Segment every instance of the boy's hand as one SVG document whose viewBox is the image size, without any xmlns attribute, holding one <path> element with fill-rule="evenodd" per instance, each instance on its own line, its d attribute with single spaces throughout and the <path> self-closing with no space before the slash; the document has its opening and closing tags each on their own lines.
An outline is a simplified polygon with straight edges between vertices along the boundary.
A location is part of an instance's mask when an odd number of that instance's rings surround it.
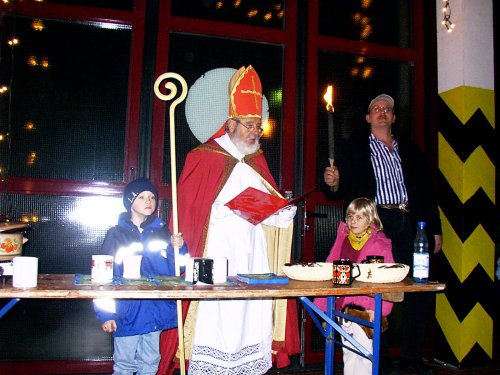
<svg viewBox="0 0 500 375">
<path fill-rule="evenodd" d="M 179 248 L 180 248 L 183 246 L 184 242 L 182 234 L 180 232 L 176 234 L 171 236 L 171 242 L 172 246 Z"/>
<path fill-rule="evenodd" d="M 104 331 L 104 332 L 111 333 L 116 331 L 117 330 L 117 326 L 115 320 L 109 320 L 105 322 L 101 326 Z"/>
</svg>

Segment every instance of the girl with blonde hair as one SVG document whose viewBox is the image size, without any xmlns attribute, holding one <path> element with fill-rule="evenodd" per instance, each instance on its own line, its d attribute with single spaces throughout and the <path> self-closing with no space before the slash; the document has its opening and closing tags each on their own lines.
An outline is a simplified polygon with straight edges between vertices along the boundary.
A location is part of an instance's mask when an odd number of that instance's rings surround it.
<svg viewBox="0 0 500 375">
<path fill-rule="evenodd" d="M 347 207 L 345 222 L 340 222 L 335 242 L 326 261 L 331 262 L 335 260 L 348 259 L 354 263 L 361 263 L 369 256 L 383 256 L 386 263 L 394 263 L 391 242 L 382 231 L 383 227 L 374 201 L 368 198 L 362 197 L 353 200 Z M 348 314 L 357 316 L 367 320 L 373 321 L 374 313 L 374 298 L 369 296 L 348 296 L 336 298 L 336 309 L 343 310 Z M 371 375 L 372 365 L 369 360 L 354 353 L 347 348 L 343 346 L 344 375 Z M 356 323 L 342 319 L 342 328 L 372 353 L 372 337 L 370 337 L 370 331 Z M 382 328 L 387 328 L 387 315 L 391 312 L 393 304 L 389 302 L 383 301 L 382 306 Z M 326 298 L 316 298 L 314 304 L 326 311 Z M 350 343 L 342 337 L 342 341 L 347 347 L 351 347 Z"/>
</svg>

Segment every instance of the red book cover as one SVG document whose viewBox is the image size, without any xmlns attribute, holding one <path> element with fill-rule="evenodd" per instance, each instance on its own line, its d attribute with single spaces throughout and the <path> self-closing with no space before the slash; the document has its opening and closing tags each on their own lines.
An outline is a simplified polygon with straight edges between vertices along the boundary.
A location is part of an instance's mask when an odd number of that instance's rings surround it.
<svg viewBox="0 0 500 375">
<path fill-rule="evenodd" d="M 250 186 L 230 201 L 225 204 L 228 207 L 234 211 L 238 215 L 244 219 L 255 225 L 258 224 L 279 210 L 290 204 L 286 199 L 278 197 L 251 187 Z"/>
</svg>

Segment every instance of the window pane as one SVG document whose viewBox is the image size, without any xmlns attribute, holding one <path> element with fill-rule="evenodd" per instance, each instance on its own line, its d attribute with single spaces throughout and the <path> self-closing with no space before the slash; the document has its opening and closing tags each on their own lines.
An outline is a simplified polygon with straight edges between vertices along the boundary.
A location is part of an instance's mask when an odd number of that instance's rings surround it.
<svg viewBox="0 0 500 375">
<path fill-rule="evenodd" d="M 51 20 L 6 16 L 3 20 L 2 60 L 0 64 L 0 80 L 8 89 L 7 94 L 0 97 L 0 104 L 4 110 L 0 116 L 0 133 L 10 133 L 10 142 L 4 142 L 0 163 L 9 175 L 18 177 L 102 181 L 122 181 L 123 173 L 131 31 L 124 29 L 111 29 Z M 19 43 L 10 47 L 8 42 L 15 37 Z"/>
<path fill-rule="evenodd" d="M 405 63 L 353 55 L 324 52 L 320 52 L 318 58 L 318 129 L 317 166 L 318 186 L 322 181 L 324 168 L 328 163 L 328 117 L 325 103 L 323 98 L 328 84 L 334 84 L 334 102 L 335 146 L 345 142 L 351 135 L 364 127 L 368 127 L 365 117 L 369 103 L 373 98 L 382 93 L 390 94 L 395 99 L 395 112 L 397 120 L 393 127 L 400 132 L 410 134 L 412 127 L 411 113 L 413 69 L 409 63 Z"/>
<path fill-rule="evenodd" d="M 356 40 L 360 40 L 406 48 L 411 48 L 411 37 L 410 33 L 412 26 L 411 10 L 412 6 L 412 1 L 404 0 L 370 0 L 356 1 L 334 0 L 319 0 L 319 34 L 327 36 L 332 36 Z"/>
<path fill-rule="evenodd" d="M 133 6 L 134 0 L 44 0 L 45 3 L 63 4 L 93 7 L 104 8 L 108 9 L 121 10 L 133 10 Z M 26 3 L 35 3 L 39 4 L 41 0 L 25 0 Z M 142 1 L 144 0 L 137 0 Z"/>
<path fill-rule="evenodd" d="M 0 212 L 6 212 L 14 222 L 24 220 L 30 221 L 31 226 L 23 235 L 29 240 L 23 246 L 23 255 L 39 257 L 39 273 L 70 274 L 75 273 L 90 274 L 92 254 L 101 254 L 101 246 L 108 228 L 116 224 L 119 213 L 123 211 L 122 199 L 107 197 L 73 197 L 17 194 L 4 194 L 0 200 Z M 24 300 L 5 316 L 7 320 L 0 328 L 0 348 L 3 360 L 80 360 L 92 358 L 100 358 L 112 355 L 112 342 L 102 330 L 95 317 L 91 300 L 65 300 L 61 303 L 45 300 Z M 16 340 L 10 340 L 11 346 L 7 344 L 8 338 L 16 334 Z M 88 340 L 92 340 L 93 345 L 88 345 Z"/>
<path fill-rule="evenodd" d="M 172 0 L 172 14 L 178 16 L 235 23 L 266 27 L 280 29 L 284 29 L 285 0 L 268 0 L 264 1 L 260 0 L 234 1 L 229 2 L 204 0 Z"/>
<path fill-rule="evenodd" d="M 261 80 L 263 88 L 263 93 L 269 104 L 269 123 L 270 129 L 264 133 L 261 139 L 261 144 L 266 156 L 271 172 L 279 185 L 280 178 L 281 160 L 282 106 L 281 100 L 282 86 L 282 70 L 283 52 L 281 46 L 268 44 L 182 34 L 172 34 L 170 39 L 169 64 L 169 71 L 178 73 L 182 75 L 190 88 L 197 79 L 207 72 L 217 68 L 230 68 L 237 69 L 242 66 L 253 65 Z M 176 114 L 176 134 L 177 171 L 181 170 L 187 152 L 200 144 L 199 140 L 194 136 L 187 122 L 185 111 L 186 100 L 177 107 Z M 170 150 L 168 128 L 168 118 L 164 122 L 167 128 L 165 142 L 163 180 L 170 183 Z M 227 85 L 226 86 L 222 105 L 225 109 L 224 118 L 217 127 L 221 127 L 228 113 Z M 201 102 L 199 111 L 203 116 L 204 106 Z M 207 98 L 211 96 L 209 91 Z"/>
</svg>

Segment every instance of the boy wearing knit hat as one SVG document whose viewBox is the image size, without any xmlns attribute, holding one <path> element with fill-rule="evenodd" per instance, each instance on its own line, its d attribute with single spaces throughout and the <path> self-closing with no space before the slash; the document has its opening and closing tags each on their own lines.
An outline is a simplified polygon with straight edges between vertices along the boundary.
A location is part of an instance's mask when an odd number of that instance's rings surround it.
<svg viewBox="0 0 500 375">
<path fill-rule="evenodd" d="M 114 255 L 114 276 L 128 277 L 129 272 L 127 259 L 137 259 L 140 263 L 140 276 L 168 276 L 175 275 L 174 246 L 178 247 L 182 255 L 188 253 L 181 234 L 171 235 L 164 221 L 156 215 L 158 195 L 157 188 L 146 178 L 139 178 L 129 183 L 124 190 L 123 201 L 126 211 L 120 214 L 118 224 L 107 231 L 102 247 L 102 253 Z M 156 374 L 160 360 L 159 345 L 161 331 L 177 327 L 177 312 L 175 300 L 120 300 L 113 301 L 95 300 L 94 305 L 97 318 L 101 323 L 103 330 L 114 335 L 113 373 L 118 374 L 133 373 Z"/>
</svg>

